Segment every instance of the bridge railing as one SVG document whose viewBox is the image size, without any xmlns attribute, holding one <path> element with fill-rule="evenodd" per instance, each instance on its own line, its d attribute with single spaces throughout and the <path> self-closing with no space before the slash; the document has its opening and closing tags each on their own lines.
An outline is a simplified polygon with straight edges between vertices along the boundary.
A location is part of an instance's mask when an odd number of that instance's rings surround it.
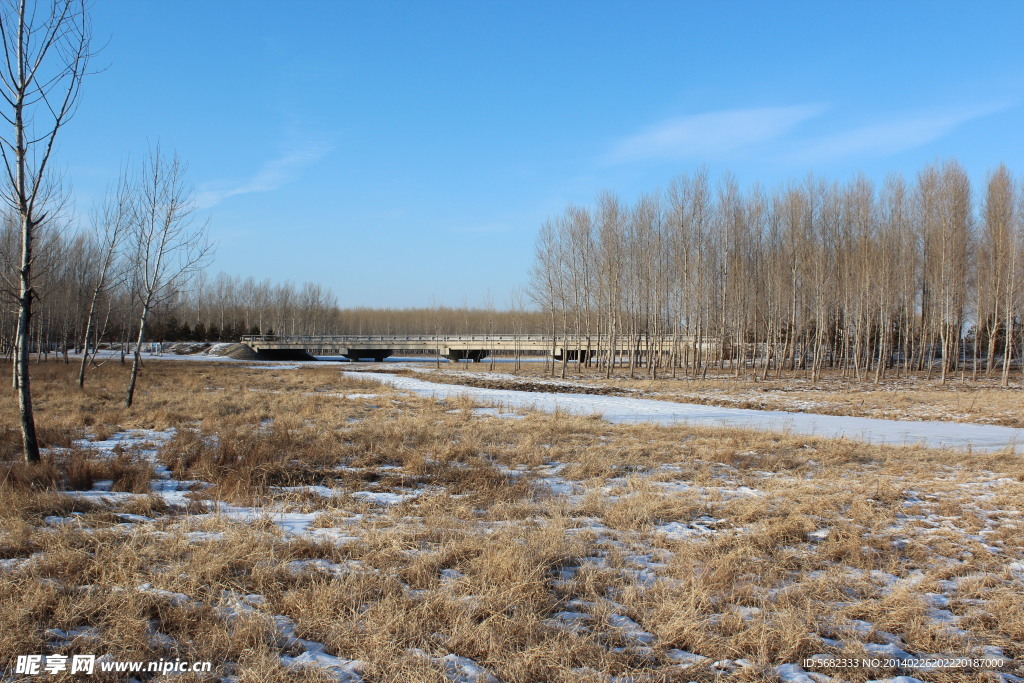
<svg viewBox="0 0 1024 683">
<path fill-rule="evenodd" d="M 543 341 L 553 339 L 548 335 L 512 335 L 496 334 L 494 335 L 293 335 L 247 335 L 241 337 L 241 343 L 260 342 L 271 342 L 292 343 L 301 342 L 337 344 L 343 342 L 387 342 L 391 341 L 408 342 L 441 342 L 452 341 L 459 342 L 492 341 L 514 341 L 518 340 L 533 341 Z M 560 335 L 557 339 L 565 339 Z"/>
<path fill-rule="evenodd" d="M 596 343 L 599 338 L 595 335 L 591 336 L 579 335 L 515 334 L 476 334 L 471 335 L 246 335 L 241 337 L 241 343 L 294 343 L 340 345 L 358 345 L 371 343 L 408 342 L 428 342 L 442 344 L 449 342 L 460 343 L 513 342 L 545 342 L 567 346 L 579 344 Z M 642 344 L 646 343 L 646 336 L 621 335 L 618 339 L 619 345 L 633 340 Z M 675 335 L 664 335 L 658 339 L 671 343 L 675 341 Z M 607 337 L 603 336 L 600 341 L 607 342 Z"/>
</svg>

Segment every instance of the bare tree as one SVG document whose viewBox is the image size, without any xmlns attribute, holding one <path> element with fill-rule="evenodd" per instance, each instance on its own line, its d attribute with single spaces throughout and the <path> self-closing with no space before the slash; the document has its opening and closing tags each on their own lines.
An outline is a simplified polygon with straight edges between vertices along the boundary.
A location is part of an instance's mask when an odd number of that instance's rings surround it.
<svg viewBox="0 0 1024 683">
<path fill-rule="evenodd" d="M 84 386 L 85 373 L 90 355 L 90 343 L 94 334 L 94 327 L 98 303 L 101 297 L 110 287 L 111 281 L 119 279 L 123 274 L 113 272 L 119 249 L 128 230 L 131 208 L 131 190 L 127 174 L 124 174 L 116 187 L 108 192 L 103 204 L 94 214 L 93 223 L 95 232 L 100 242 L 95 282 L 86 319 L 83 335 L 83 350 L 78 381 L 79 387 Z"/>
<path fill-rule="evenodd" d="M 552 341 L 552 358 L 556 353 L 556 312 L 560 301 L 558 295 L 560 280 L 560 267 L 557 250 L 558 246 L 556 229 L 553 223 L 548 220 L 542 227 L 538 235 L 535 246 L 536 261 L 530 272 L 531 279 L 529 293 L 532 300 L 539 306 L 550 314 L 550 324 L 549 331 Z M 555 368 L 552 364 L 552 375 Z"/>
<path fill-rule="evenodd" d="M 766 192 L 756 185 L 745 193 L 728 174 L 713 193 L 705 171 L 675 179 L 663 195 L 643 195 L 628 209 L 606 192 L 592 209 L 571 206 L 545 224 L 538 239 L 532 278 L 535 302 L 550 319 L 549 333 L 556 335 L 555 315 L 572 322 L 579 360 L 583 335 L 590 339 L 590 319 L 596 319 L 597 356 L 609 376 L 614 367 L 645 365 L 651 377 L 666 363 L 703 377 L 711 367 L 743 378 L 748 367 L 763 379 L 786 370 L 818 380 L 827 367 L 862 381 L 880 381 L 890 369 L 897 374 L 940 369 L 940 382 L 959 369 L 963 378 L 972 348 L 976 368 L 980 359 L 979 330 L 986 335 L 988 370 L 993 368 L 998 347 L 1002 346 L 1004 384 L 1009 366 L 1024 357 L 1024 335 L 1020 331 L 1024 251 L 1024 215 L 1011 174 L 1003 168 L 995 171 L 984 205 L 976 208 L 968 176 L 954 160 L 924 168 L 913 185 L 894 175 L 879 190 L 862 174 L 840 184 L 813 177 Z M 971 317 L 971 301 L 978 302 L 973 347 L 964 325 Z M 976 232 L 974 216 L 981 207 L 983 234 Z"/>
<path fill-rule="evenodd" d="M 3 42 L 4 60 L 0 69 L 0 89 L 3 99 L 2 116 L 12 128 L 9 135 L 0 136 L 0 150 L 5 166 L 5 199 L 20 218 L 21 242 L 17 300 L 19 313 L 16 337 L 16 352 L 20 416 L 24 455 L 27 462 L 39 462 L 39 451 L 32 408 L 28 359 L 32 304 L 36 294 L 33 281 L 34 241 L 38 227 L 47 220 L 47 201 L 53 199 L 54 184 L 48 181 L 55 139 L 74 114 L 89 60 L 91 30 L 85 0 L 4 0 L 0 6 L 0 38 Z"/>
<path fill-rule="evenodd" d="M 132 368 L 124 404 L 130 407 L 133 401 L 148 317 L 155 306 L 175 296 L 180 288 L 201 269 L 212 253 L 205 224 L 195 225 L 193 191 L 186 181 L 186 166 L 177 156 L 166 159 L 158 147 L 147 155 L 135 179 L 134 205 L 129 242 L 139 309 L 138 328 Z"/>
<path fill-rule="evenodd" d="M 1005 333 L 1009 326 L 1008 312 L 1006 308 L 1008 287 L 1011 280 L 1015 247 L 1014 241 L 1015 201 L 1013 180 L 1005 166 L 1001 165 L 990 175 L 982 209 L 982 229 L 978 248 L 976 337 L 983 335 L 987 336 L 985 375 L 991 374 L 999 335 Z M 979 344 L 976 338 L 975 355 Z"/>
</svg>

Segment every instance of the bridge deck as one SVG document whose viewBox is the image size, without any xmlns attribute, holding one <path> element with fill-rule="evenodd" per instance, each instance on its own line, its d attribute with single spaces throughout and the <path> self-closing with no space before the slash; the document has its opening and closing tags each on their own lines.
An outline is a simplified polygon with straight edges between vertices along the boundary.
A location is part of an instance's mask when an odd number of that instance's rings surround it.
<svg viewBox="0 0 1024 683">
<path fill-rule="evenodd" d="M 240 341 L 258 352 L 305 352 L 317 355 L 338 355 L 353 358 L 381 358 L 389 356 L 398 351 L 434 352 L 453 360 L 468 358 L 475 360 L 497 353 L 534 352 L 547 352 L 561 358 L 567 351 L 570 357 L 578 356 L 578 351 L 592 351 L 599 346 L 606 351 L 608 347 L 608 340 L 574 335 L 520 335 L 500 334 L 486 335 L 474 334 L 470 335 L 325 335 L 307 336 L 261 335 L 243 336 Z M 647 351 L 647 340 L 643 335 L 616 339 L 616 348 L 620 353 L 634 350 Z M 666 352 L 677 341 L 675 336 L 669 335 L 660 339 Z M 692 339 L 679 336 L 679 343 L 690 343 Z"/>
</svg>

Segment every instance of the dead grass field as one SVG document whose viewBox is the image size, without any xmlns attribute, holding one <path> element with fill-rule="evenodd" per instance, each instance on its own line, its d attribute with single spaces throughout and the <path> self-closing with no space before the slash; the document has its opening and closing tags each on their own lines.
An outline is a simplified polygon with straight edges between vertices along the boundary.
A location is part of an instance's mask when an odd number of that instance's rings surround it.
<svg viewBox="0 0 1024 683">
<path fill-rule="evenodd" d="M 213 662 L 214 674 L 176 680 L 556 681 L 871 680 L 903 674 L 927 681 L 1010 680 L 1024 673 L 1024 470 L 1020 456 L 895 448 L 732 430 L 612 425 L 593 418 L 483 410 L 465 399 L 444 403 L 405 395 L 371 381 L 343 378 L 337 365 L 279 368 L 236 363 L 148 361 L 134 408 L 120 406 L 126 370 L 112 363 L 93 373 L 83 393 L 75 386 L 73 366 L 51 363 L 33 367 L 46 464 L 32 469 L 18 463 L 14 392 L 0 398 L 6 428 L 0 442 L 0 612 L 0 678 L 11 678 L 15 654 L 95 653 L 120 661 L 172 659 Z M 985 657 L 998 662 L 979 668 L 828 667 L 801 663 L 814 655 L 855 659 L 942 656 Z"/>
<path fill-rule="evenodd" d="M 433 381 L 465 382 L 469 378 L 475 385 L 497 388 L 543 389 L 536 381 L 564 383 L 569 390 L 636 396 L 681 402 L 763 410 L 777 410 L 902 420 L 938 420 L 1024 427 L 1024 390 L 1015 374 L 1010 387 L 1000 387 L 998 377 L 961 380 L 958 376 L 941 385 L 935 376 L 929 380 L 925 374 L 883 379 L 879 384 L 842 377 L 840 372 L 825 371 L 821 380 L 813 384 L 808 377 L 793 376 L 787 371 L 781 379 L 753 380 L 749 372 L 742 378 L 711 373 L 705 378 L 672 377 L 647 378 L 646 369 L 638 368 L 633 379 L 629 378 L 628 369 L 617 369 L 612 378 L 605 378 L 604 372 L 568 364 L 566 380 L 560 379 L 560 365 L 553 378 L 549 367 L 542 363 L 523 363 L 518 371 L 513 372 L 511 363 L 496 364 L 493 372 L 486 362 L 478 364 L 443 365 L 425 375 Z"/>
</svg>

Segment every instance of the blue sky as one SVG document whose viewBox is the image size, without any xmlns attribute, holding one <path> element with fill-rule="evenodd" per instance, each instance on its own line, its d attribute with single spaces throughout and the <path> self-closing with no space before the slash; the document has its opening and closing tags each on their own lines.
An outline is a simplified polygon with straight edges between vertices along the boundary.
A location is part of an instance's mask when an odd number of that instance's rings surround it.
<svg viewBox="0 0 1024 683">
<path fill-rule="evenodd" d="M 319 2 L 98 0 L 92 13 L 97 41 L 108 43 L 95 63 L 106 68 L 85 83 L 81 109 L 61 140 L 60 157 L 83 216 L 124 162 L 158 141 L 188 162 L 197 197 L 218 247 L 212 270 L 279 280 L 315 280 L 333 288 L 343 306 L 478 305 L 490 294 L 500 307 L 512 289 L 525 284 L 538 225 L 570 202 L 587 204 L 604 188 L 628 198 L 663 187 L 673 176 L 705 164 L 714 175 L 731 170 L 744 185 L 799 180 L 810 171 L 841 180 L 861 171 L 878 180 L 893 171 L 911 174 L 927 162 L 956 156 L 978 182 L 999 161 L 1024 174 L 1024 60 L 1021 55 L 1024 3 L 876 2 Z"/>
</svg>

